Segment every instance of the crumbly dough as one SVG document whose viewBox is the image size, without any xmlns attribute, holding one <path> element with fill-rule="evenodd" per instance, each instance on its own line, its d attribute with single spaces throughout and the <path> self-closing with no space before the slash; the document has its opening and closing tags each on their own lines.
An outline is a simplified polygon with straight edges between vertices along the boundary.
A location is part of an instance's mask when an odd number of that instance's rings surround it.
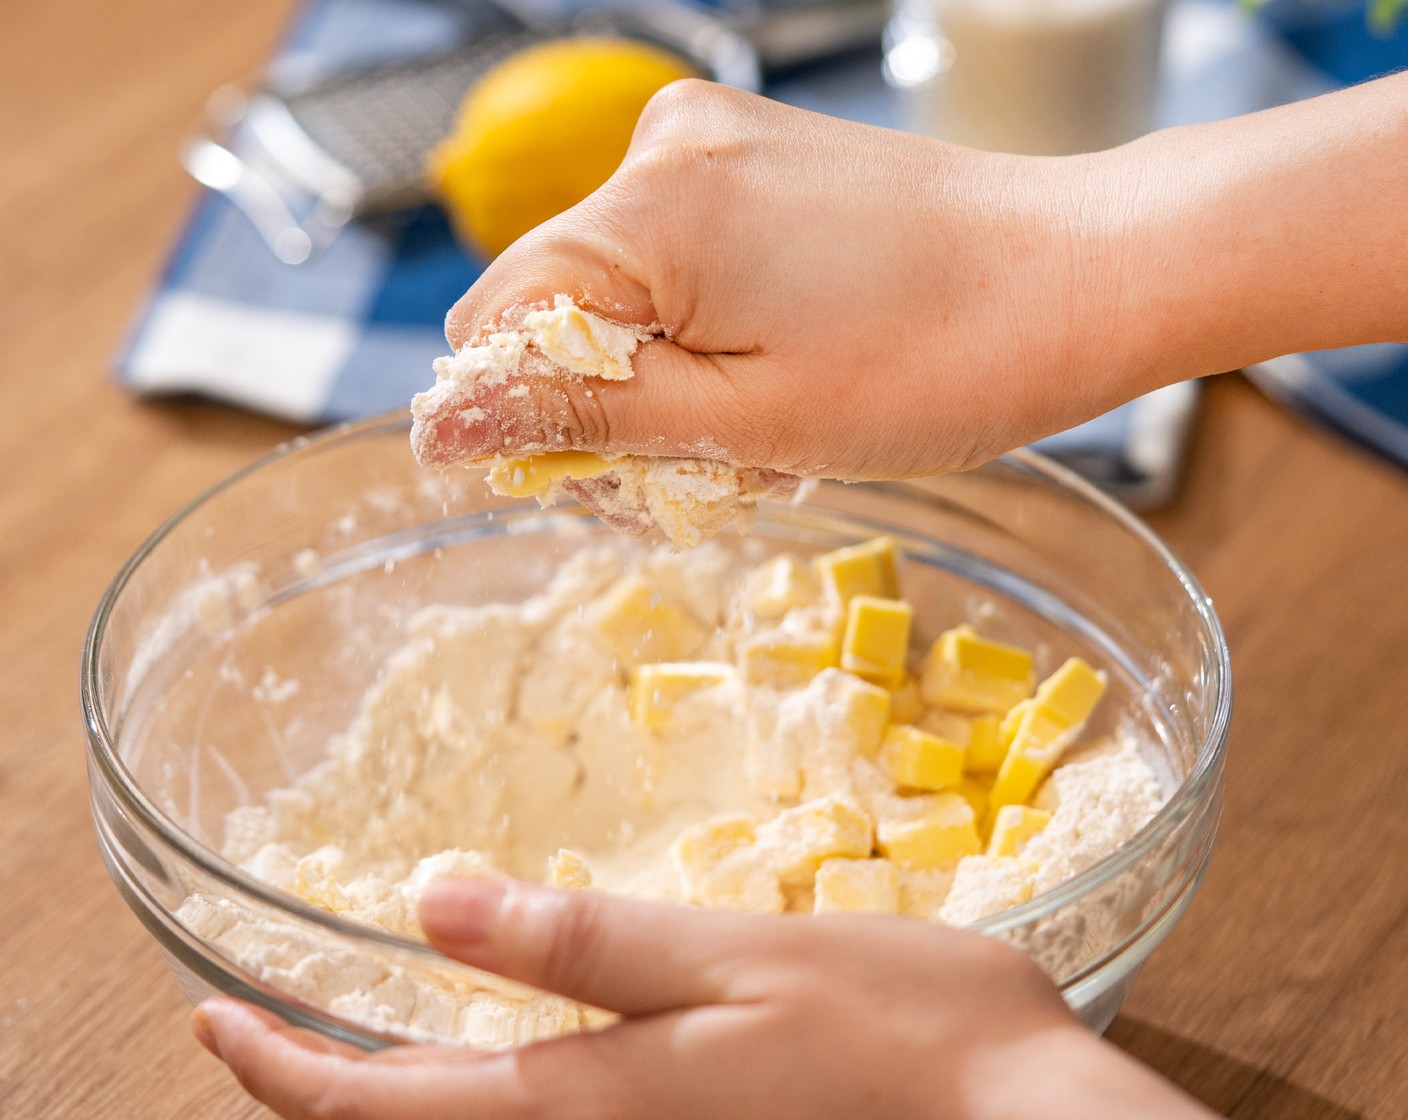
<svg viewBox="0 0 1408 1120">
<path fill-rule="evenodd" d="M 740 650 L 762 633 L 834 633 L 841 607 L 810 583 L 786 605 L 733 554 L 711 545 L 680 555 L 625 544 L 582 551 L 562 566 L 545 591 L 520 605 L 435 606 L 417 613 L 350 726 L 331 740 L 325 760 L 292 784 L 228 815 L 223 854 L 259 878 L 336 915 L 417 938 L 416 900 L 434 875 L 500 873 L 641 897 L 766 910 L 813 910 L 817 867 L 838 858 L 822 910 L 847 897 L 916 917 L 965 925 L 1040 893 L 1100 860 L 1145 825 L 1165 797 L 1132 738 L 1090 744 L 1049 778 L 1035 800 L 1053 814 L 1050 824 L 1013 857 L 966 856 L 945 867 L 878 869 L 861 879 L 850 864 L 870 856 L 874 821 L 917 818 L 924 800 L 899 791 L 861 741 L 880 733 L 862 719 L 855 699 L 877 691 L 838 669 L 825 669 L 802 685 L 750 681 L 736 669 Z M 590 1026 L 601 1013 L 465 969 L 372 955 L 335 938 L 196 890 L 179 913 L 191 931 L 265 982 L 370 1028 L 404 1037 L 503 1046 Z M 632 707 L 631 672 L 644 654 L 611 613 L 630 589 L 648 588 L 650 659 L 706 665 L 653 727 Z M 959 717 L 931 707 L 918 722 L 945 727 Z"/>
<path fill-rule="evenodd" d="M 436 385 L 412 398 L 412 448 L 420 463 L 441 466 L 463 461 L 456 434 L 467 424 L 481 423 L 487 415 L 479 402 L 486 391 L 511 383 L 507 396 L 526 394 L 529 380 L 595 379 L 619 382 L 633 377 L 632 358 L 641 342 L 663 336 L 657 328 L 644 330 L 611 321 L 578 307 L 567 295 L 557 295 L 552 308 L 528 312 L 517 329 L 500 331 L 435 362 Z M 658 528 L 675 548 L 693 547 L 736 522 L 746 526 L 760 498 L 790 498 L 798 492 L 801 479 L 771 469 L 737 466 L 712 457 L 662 457 L 643 455 L 604 456 L 610 467 L 589 477 L 565 477 L 536 495 L 545 506 L 565 497 L 575 498 L 624 536 L 641 537 Z M 512 461 L 496 455 L 484 463 L 491 468 Z"/>
</svg>

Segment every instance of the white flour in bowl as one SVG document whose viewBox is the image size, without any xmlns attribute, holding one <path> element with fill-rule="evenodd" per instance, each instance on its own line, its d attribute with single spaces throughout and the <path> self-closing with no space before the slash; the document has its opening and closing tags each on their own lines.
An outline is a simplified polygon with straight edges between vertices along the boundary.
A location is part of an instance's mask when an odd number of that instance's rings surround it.
<svg viewBox="0 0 1408 1120">
<path fill-rule="evenodd" d="M 951 856 L 883 859 L 886 829 L 924 818 L 946 795 L 952 811 L 959 795 L 898 788 L 877 745 L 894 723 L 941 727 L 956 740 L 972 716 L 923 704 L 912 679 L 889 691 L 832 666 L 789 680 L 747 657 L 759 644 L 839 635 L 846 608 L 805 566 L 776 561 L 754 572 L 727 551 L 708 547 L 677 555 L 627 546 L 583 551 L 564 565 L 543 593 L 521 604 L 428 607 L 410 620 L 404 644 L 389 656 L 350 727 L 330 741 L 325 759 L 296 782 L 228 815 L 222 854 L 257 877 L 335 915 L 417 938 L 416 901 L 434 875 L 499 873 L 647 898 L 766 911 L 847 908 L 818 887 L 818 869 L 831 863 L 838 877 L 861 862 L 870 870 L 865 907 L 964 925 L 1037 895 L 1101 860 L 1148 822 L 1165 798 L 1133 738 L 1078 745 L 1032 798 L 1051 820 L 1012 855 L 991 855 L 973 845 Z M 324 930 L 194 892 L 178 913 L 187 929 L 260 981 L 365 1027 L 403 1037 L 503 1046 L 579 1028 L 601 1013 L 452 965 L 426 967 L 351 944 Z M 1084 935 L 1041 962 L 1057 975 L 1092 948 Z M 642 665 L 666 665 L 661 683 L 642 693 Z M 985 778 L 968 774 L 962 787 L 981 802 Z"/>
</svg>

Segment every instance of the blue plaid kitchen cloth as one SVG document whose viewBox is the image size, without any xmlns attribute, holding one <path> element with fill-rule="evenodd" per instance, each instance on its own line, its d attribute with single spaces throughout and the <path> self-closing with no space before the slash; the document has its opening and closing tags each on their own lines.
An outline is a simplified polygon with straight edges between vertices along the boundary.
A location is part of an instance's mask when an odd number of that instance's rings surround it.
<svg viewBox="0 0 1408 1120">
<path fill-rule="evenodd" d="M 296 267 L 277 260 L 242 214 L 221 195 L 207 191 L 198 200 L 155 291 L 139 315 L 116 363 L 120 378 L 138 394 L 199 394 L 297 422 L 322 424 L 406 407 L 412 394 L 431 383 L 430 361 L 446 351 L 442 316 L 483 269 L 455 240 L 442 213 L 430 206 L 354 221 L 323 251 Z M 1213 119 L 1319 93 L 1377 71 L 1358 46 L 1349 52 L 1357 69 L 1348 73 L 1332 59 L 1308 58 L 1302 44 L 1218 0 L 1173 0 L 1166 34 L 1160 124 Z M 465 38 L 474 8 L 425 0 L 313 0 L 302 11 L 270 65 L 270 72 L 308 76 L 434 52 Z M 1036 445 L 1136 506 L 1156 505 L 1171 492 L 1197 395 L 1192 383 L 1164 389 Z M 896 111 L 881 77 L 877 45 L 875 53 L 860 52 L 790 72 L 766 84 L 765 93 L 786 103 L 873 124 L 893 126 Z M 1377 349 L 1372 362 L 1332 360 L 1350 373 L 1331 379 L 1342 396 L 1356 384 L 1379 383 L 1388 354 L 1406 368 L 1398 386 L 1408 399 L 1408 359 L 1392 347 Z M 1271 362 L 1258 373 L 1262 383 L 1290 399 L 1303 398 L 1321 378 L 1314 366 L 1318 356 L 1305 355 L 1281 378 Z M 1407 426 L 1402 458 L 1408 464 Z"/>
</svg>

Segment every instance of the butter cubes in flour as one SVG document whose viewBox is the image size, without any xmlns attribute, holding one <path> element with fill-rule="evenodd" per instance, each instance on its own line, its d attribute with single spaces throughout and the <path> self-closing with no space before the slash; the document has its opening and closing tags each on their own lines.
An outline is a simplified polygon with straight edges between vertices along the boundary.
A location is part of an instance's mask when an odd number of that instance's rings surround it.
<svg viewBox="0 0 1408 1120">
<path fill-rule="evenodd" d="M 810 557 L 777 556 L 752 566 L 714 545 L 679 554 L 627 545 L 584 549 L 563 564 L 541 593 L 520 604 L 429 607 L 415 616 L 352 720 L 310 772 L 228 818 L 224 855 L 263 879 L 339 916 L 417 937 L 416 900 L 435 873 L 508 874 L 562 886 L 761 913 L 872 913 L 968 925 L 1033 898 L 1109 854 L 1153 816 L 1163 796 L 1136 744 L 1122 736 L 1084 741 L 1107 685 L 1103 674 L 1083 661 L 1000 641 L 964 618 L 924 618 L 904 598 L 903 562 L 892 540 L 881 538 Z M 253 973 L 317 1004 L 402 1036 L 502 1045 L 591 1025 L 591 1009 L 450 971 L 440 975 L 361 967 L 329 946 L 291 940 L 257 916 L 193 895 L 182 917 Z M 508 469 L 506 487 L 530 487 L 553 474 L 533 464 Z"/>
</svg>

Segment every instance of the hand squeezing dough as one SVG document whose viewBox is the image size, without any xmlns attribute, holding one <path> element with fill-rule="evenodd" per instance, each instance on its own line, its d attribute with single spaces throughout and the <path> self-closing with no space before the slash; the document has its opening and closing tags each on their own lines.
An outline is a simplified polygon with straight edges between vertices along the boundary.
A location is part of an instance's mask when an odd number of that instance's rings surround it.
<svg viewBox="0 0 1408 1120">
<path fill-rule="evenodd" d="M 614 529 L 630 537 L 641 537 L 658 527 L 676 549 L 697 545 L 732 524 L 748 524 L 760 498 L 789 498 L 797 493 L 802 479 L 770 469 L 739 466 L 714 459 L 601 454 L 562 449 L 516 458 L 500 455 L 487 459 L 489 487 L 505 496 L 533 496 L 546 507 L 566 495 L 576 499 Z M 578 307 L 567 295 L 557 295 L 552 308 L 528 312 L 518 329 L 500 331 L 435 362 L 436 385 L 412 399 L 412 446 L 418 460 L 427 466 L 467 462 L 456 450 L 452 433 L 465 421 L 483 421 L 484 413 L 475 402 L 486 387 L 526 383 L 527 378 L 594 378 L 618 382 L 634 376 L 630 361 L 640 343 L 660 333 L 616 323 Z"/>
</svg>

